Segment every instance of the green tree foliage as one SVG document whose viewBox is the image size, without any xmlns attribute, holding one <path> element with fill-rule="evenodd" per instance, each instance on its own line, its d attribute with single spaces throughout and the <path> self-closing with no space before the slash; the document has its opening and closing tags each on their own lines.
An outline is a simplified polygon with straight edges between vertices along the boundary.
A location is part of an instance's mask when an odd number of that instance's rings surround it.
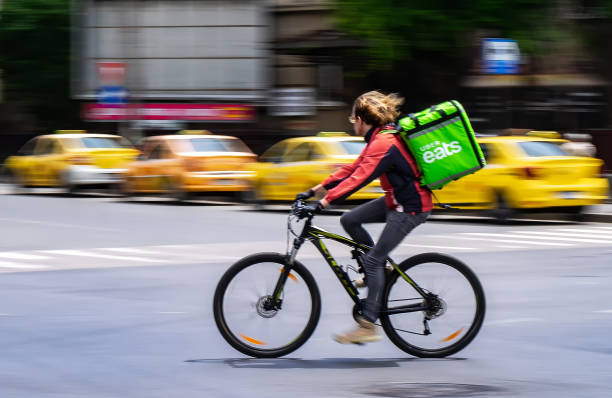
<svg viewBox="0 0 612 398">
<path fill-rule="evenodd" d="M 522 51 L 529 53 L 537 51 L 539 39 L 544 39 L 552 33 L 549 16 L 558 2 L 551 0 L 473 0 L 469 2 L 460 2 L 453 0 L 343 0 L 336 2 L 336 14 L 340 27 L 349 34 L 365 39 L 367 46 L 366 53 L 370 64 L 378 67 L 400 60 L 408 60 L 422 53 L 442 53 L 452 56 L 460 56 L 472 43 L 475 32 L 484 30 L 497 32 L 501 37 L 513 38 L 519 41 Z"/>
<path fill-rule="evenodd" d="M 0 64 L 5 82 L 7 100 L 23 103 L 43 122 L 57 122 L 68 119 L 72 116 L 73 106 L 70 100 L 70 0 L 5 0 L 0 11 Z"/>
</svg>

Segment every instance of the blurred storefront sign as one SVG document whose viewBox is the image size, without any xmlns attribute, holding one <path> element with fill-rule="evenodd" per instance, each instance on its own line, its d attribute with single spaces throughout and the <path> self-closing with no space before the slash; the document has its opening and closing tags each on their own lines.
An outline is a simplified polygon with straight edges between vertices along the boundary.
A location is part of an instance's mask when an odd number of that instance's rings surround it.
<svg viewBox="0 0 612 398">
<path fill-rule="evenodd" d="M 316 102 L 315 89 L 310 87 L 304 87 L 302 88 L 278 88 L 271 90 L 270 95 L 269 114 L 273 116 L 310 116 L 316 114 Z"/>
<path fill-rule="evenodd" d="M 484 73 L 491 74 L 516 74 L 520 72 L 521 55 L 518 44 L 515 40 L 507 39 L 487 38 L 482 40 L 482 65 Z"/>
<path fill-rule="evenodd" d="M 144 104 L 105 104 L 89 103 L 83 105 L 82 114 L 83 119 L 93 121 L 149 120 L 206 121 L 225 121 L 246 122 L 254 120 L 255 111 L 253 106 L 238 104 L 155 104 L 148 103 Z"/>
<path fill-rule="evenodd" d="M 176 131 L 185 129 L 187 127 L 185 122 L 178 121 L 172 120 L 134 120 L 130 122 L 130 128 L 135 129 L 146 129 L 167 130 L 171 130 Z"/>
</svg>

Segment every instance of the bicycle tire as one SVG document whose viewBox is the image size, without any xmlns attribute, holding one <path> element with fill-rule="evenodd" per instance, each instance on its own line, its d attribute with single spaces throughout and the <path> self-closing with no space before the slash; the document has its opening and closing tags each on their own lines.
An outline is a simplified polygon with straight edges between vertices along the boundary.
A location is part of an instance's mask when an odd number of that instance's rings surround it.
<svg viewBox="0 0 612 398">
<path fill-rule="evenodd" d="M 429 336 L 433 336 L 435 332 L 428 336 L 423 334 L 418 336 L 417 330 L 407 331 L 399 326 L 402 320 L 394 317 L 404 317 L 403 321 L 407 321 L 410 316 L 410 324 L 416 324 L 419 318 L 424 320 L 424 311 L 398 314 L 389 314 L 385 312 L 394 298 L 390 298 L 395 286 L 402 293 L 411 290 L 416 293 L 416 290 L 395 271 L 387 279 L 383 295 L 383 307 L 380 318 L 383 329 L 392 342 L 400 349 L 412 355 L 423 358 L 442 358 L 456 353 L 464 348 L 472 341 L 479 331 L 484 320 L 486 304 L 483 288 L 474 272 L 467 265 L 452 257 L 438 253 L 423 253 L 407 259 L 399 264 L 399 268 L 407 274 L 422 288 L 435 294 L 440 293 L 440 297 L 444 301 L 443 292 L 428 290 L 435 287 L 424 285 L 426 277 L 419 281 L 419 274 L 426 274 L 428 264 L 436 264 L 442 268 L 457 271 L 449 274 L 458 281 L 464 278 L 465 282 L 453 282 L 462 286 L 467 282 L 473 296 L 473 317 L 469 316 L 469 325 L 458 329 L 449 328 L 458 332 L 442 333 L 442 340 L 427 340 Z M 439 348 L 423 347 L 407 340 L 427 341 L 427 344 L 453 342 Z M 453 301 L 446 303 L 442 301 L 447 306 L 439 317 L 442 321 L 455 304 Z M 438 326 L 437 317 L 430 321 L 432 330 Z M 456 313 L 463 309 L 459 303 L 454 309 Z M 430 266 L 430 273 L 439 267 Z M 470 290 L 464 286 L 466 292 Z M 468 299 L 468 306 L 472 305 Z M 468 316 L 470 311 L 465 311 Z"/>
<path fill-rule="evenodd" d="M 312 275 L 302 263 L 294 261 L 292 270 L 297 276 L 292 275 L 291 280 L 296 281 L 301 279 L 304 283 L 310 298 L 310 313 L 304 326 L 297 335 L 288 340 L 287 344 L 272 348 L 256 347 L 260 344 L 258 339 L 247 337 L 235 329 L 229 322 L 224 303 L 228 295 L 228 289 L 233 281 L 244 271 L 251 267 L 268 263 L 280 268 L 286 266 L 287 260 L 285 255 L 278 253 L 258 253 L 246 257 L 233 264 L 223 275 L 216 288 L 213 301 L 213 309 L 215 321 L 220 333 L 229 344 L 237 350 L 249 356 L 260 358 L 275 358 L 291 353 L 303 345 L 310 337 L 314 331 L 319 320 L 321 307 L 320 291 Z M 251 300 L 245 311 L 251 315 L 259 315 L 256 320 L 267 324 L 268 328 L 273 321 L 269 322 L 265 319 L 279 319 L 275 316 L 286 309 L 288 303 L 284 299 L 280 310 L 274 311 L 273 315 L 258 313 L 262 309 L 257 306 L 261 298 L 255 303 Z M 283 291 L 283 295 L 292 288 L 292 284 L 286 283 Z M 269 285 L 273 288 L 278 278 L 274 278 Z M 267 288 L 265 293 L 271 293 Z M 253 275 L 260 275 L 258 272 Z"/>
</svg>

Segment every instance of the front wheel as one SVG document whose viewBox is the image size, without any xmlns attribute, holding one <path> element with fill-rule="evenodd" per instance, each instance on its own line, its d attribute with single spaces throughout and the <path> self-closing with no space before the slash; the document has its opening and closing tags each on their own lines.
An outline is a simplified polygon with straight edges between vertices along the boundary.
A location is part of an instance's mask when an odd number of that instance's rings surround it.
<svg viewBox="0 0 612 398">
<path fill-rule="evenodd" d="M 473 340 L 483 323 L 485 312 L 485 297 L 483 289 L 478 279 L 471 269 L 457 259 L 439 253 L 425 253 L 410 258 L 399 264 L 399 268 L 426 293 L 423 298 L 416 289 L 396 271 L 388 279 L 384 290 L 383 307 L 380 317 L 383 328 L 390 339 L 397 347 L 410 354 L 418 357 L 439 358 L 451 355 L 461 350 Z M 401 312 L 411 306 L 421 308 L 417 311 Z"/>
<path fill-rule="evenodd" d="M 227 342 L 237 350 L 247 355 L 260 358 L 269 358 L 282 356 L 292 352 L 304 344 L 314 331 L 320 317 L 320 294 L 316 283 L 310 272 L 300 263 L 295 261 L 278 296 L 273 298 L 273 292 L 282 275 L 287 270 L 287 257 L 278 253 L 260 253 L 243 258 L 229 268 L 222 277 L 218 284 L 214 295 L 213 306 L 215 321 L 220 332 Z"/>
</svg>

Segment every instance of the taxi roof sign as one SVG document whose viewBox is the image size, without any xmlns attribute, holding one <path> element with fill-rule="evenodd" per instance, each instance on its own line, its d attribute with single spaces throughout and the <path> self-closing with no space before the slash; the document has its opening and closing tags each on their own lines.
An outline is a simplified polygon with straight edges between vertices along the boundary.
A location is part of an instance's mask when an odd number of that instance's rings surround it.
<svg viewBox="0 0 612 398">
<path fill-rule="evenodd" d="M 190 135 L 209 135 L 213 134 L 209 131 L 207 130 L 182 130 L 177 132 L 179 133 L 177 134 Z"/>
<path fill-rule="evenodd" d="M 55 130 L 55 133 L 58 134 L 83 134 L 87 133 L 87 130 Z"/>
<path fill-rule="evenodd" d="M 561 134 L 555 131 L 537 131 L 533 130 L 535 131 L 530 131 L 525 134 L 528 136 L 532 136 L 544 138 L 555 139 L 561 138 Z"/>
<path fill-rule="evenodd" d="M 322 137 L 328 137 L 345 136 L 349 136 L 349 134 L 345 132 L 333 132 L 321 131 L 315 136 Z"/>
</svg>

